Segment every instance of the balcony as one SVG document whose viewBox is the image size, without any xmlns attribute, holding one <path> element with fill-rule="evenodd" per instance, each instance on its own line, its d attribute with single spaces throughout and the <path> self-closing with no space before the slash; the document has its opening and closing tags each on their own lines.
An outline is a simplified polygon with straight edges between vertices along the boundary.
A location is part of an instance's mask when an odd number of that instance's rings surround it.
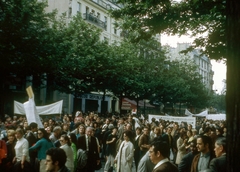
<svg viewBox="0 0 240 172">
<path fill-rule="evenodd" d="M 107 22 L 104 22 L 97 18 L 95 15 L 87 13 L 84 13 L 83 15 L 83 19 L 88 21 L 89 22 L 102 28 L 105 30 L 107 30 Z"/>
<path fill-rule="evenodd" d="M 110 3 L 107 3 L 102 0 L 90 0 L 93 2 L 97 4 L 105 9 L 109 10 L 113 10 L 114 8 L 109 4 L 111 3 L 119 7 L 120 9 L 119 3 L 118 5 L 116 0 L 109 0 Z"/>
</svg>

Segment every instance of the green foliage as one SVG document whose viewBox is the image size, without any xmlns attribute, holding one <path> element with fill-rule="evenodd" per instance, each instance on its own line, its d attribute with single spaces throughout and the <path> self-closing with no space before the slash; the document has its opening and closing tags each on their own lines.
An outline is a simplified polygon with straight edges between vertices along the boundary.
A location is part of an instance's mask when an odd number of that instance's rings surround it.
<svg viewBox="0 0 240 172">
<path fill-rule="evenodd" d="M 149 1 L 142 1 L 122 0 L 118 1 L 125 4 L 124 8 L 117 10 L 112 11 L 112 15 L 117 19 L 124 19 L 117 25 L 125 30 L 133 31 L 135 36 L 131 37 L 132 41 L 138 41 L 141 39 L 149 39 L 153 35 L 157 33 L 179 34 L 180 35 L 187 34 L 191 36 L 196 37 L 192 48 L 199 47 L 204 47 L 203 53 L 209 55 L 213 59 L 217 59 L 226 58 L 226 42 L 225 29 L 226 11 L 225 13 L 226 5 L 225 0 L 187 0 L 178 2 L 169 0 L 157 1 L 153 0 Z"/>
</svg>

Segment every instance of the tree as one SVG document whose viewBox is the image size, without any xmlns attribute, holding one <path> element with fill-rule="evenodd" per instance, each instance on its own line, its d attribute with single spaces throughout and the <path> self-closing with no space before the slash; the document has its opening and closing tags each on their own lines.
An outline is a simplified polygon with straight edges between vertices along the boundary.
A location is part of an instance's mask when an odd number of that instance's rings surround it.
<svg viewBox="0 0 240 172">
<path fill-rule="evenodd" d="M 137 29 L 139 37 L 148 38 L 155 33 L 161 33 L 165 31 L 169 33 L 175 33 L 182 34 L 191 33 L 194 35 L 200 35 L 195 41 L 195 46 L 206 48 L 204 52 L 208 54 L 210 58 L 216 59 L 227 58 L 227 86 L 226 99 L 227 121 L 227 131 L 228 129 L 227 138 L 228 142 L 227 159 L 227 171 L 238 171 L 238 161 L 240 154 L 239 144 L 240 120 L 240 103 L 239 99 L 240 95 L 239 89 L 240 79 L 239 75 L 240 55 L 240 50 L 238 46 L 240 38 L 239 27 L 240 29 L 240 11 L 239 13 L 240 5 L 237 0 L 187 0 L 176 3 L 173 1 L 144 1 L 118 0 L 125 4 L 125 8 L 119 10 L 112 13 L 117 19 L 122 15 L 124 19 L 128 19 L 121 25 L 132 30 Z M 201 36 L 202 32 L 203 33 L 207 33 L 205 37 Z"/>
<path fill-rule="evenodd" d="M 36 76 L 37 79 L 42 75 L 49 66 L 48 59 L 49 50 L 51 50 L 50 45 L 51 41 L 48 41 L 48 35 L 50 28 L 49 22 L 54 19 L 54 13 L 45 13 L 44 9 L 47 5 L 36 0 L 29 1 L 27 0 L 6 0 L 0 2 L 0 54 L 1 58 L 0 69 L 1 74 L 0 77 L 0 81 L 1 85 L 0 90 L 1 97 L 0 104 L 1 104 L 0 113 L 4 115 L 4 104 L 8 104 L 9 107 L 12 102 L 13 98 L 17 97 L 18 92 L 12 93 L 12 85 L 16 86 L 18 91 L 25 91 L 25 87 L 22 86 L 26 84 L 26 76 Z"/>
</svg>

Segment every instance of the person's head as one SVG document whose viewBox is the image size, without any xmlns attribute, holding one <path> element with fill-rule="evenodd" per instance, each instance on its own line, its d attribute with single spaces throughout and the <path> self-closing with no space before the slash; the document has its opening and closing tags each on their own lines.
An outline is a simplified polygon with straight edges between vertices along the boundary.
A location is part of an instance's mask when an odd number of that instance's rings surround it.
<svg viewBox="0 0 240 172">
<path fill-rule="evenodd" d="M 152 143 L 150 148 L 149 150 L 149 154 L 150 160 L 154 163 L 152 164 L 156 164 L 160 161 L 164 159 L 169 157 L 170 153 L 170 148 L 168 144 L 166 142 L 162 141 L 156 141 Z"/>
<path fill-rule="evenodd" d="M 160 127 L 156 127 L 154 128 L 154 132 L 156 135 L 160 135 L 161 134 L 161 130 Z"/>
<path fill-rule="evenodd" d="M 75 133 L 70 133 L 69 136 L 70 142 L 75 143 L 73 144 L 77 145 L 77 138 Z"/>
<path fill-rule="evenodd" d="M 55 137 L 59 138 L 62 130 L 60 126 L 56 126 L 55 128 L 54 126 L 53 132 Z"/>
<path fill-rule="evenodd" d="M 33 122 L 29 124 L 31 131 L 36 132 L 38 128 L 38 124 L 34 122 Z"/>
<path fill-rule="evenodd" d="M 18 140 L 22 138 L 24 134 L 24 133 L 23 129 L 19 128 L 15 130 L 17 131 L 16 132 L 15 135 Z"/>
<path fill-rule="evenodd" d="M 192 129 L 192 134 L 193 136 L 197 135 L 197 130 L 196 129 Z"/>
<path fill-rule="evenodd" d="M 83 135 L 85 132 L 85 126 L 82 124 L 81 123 L 78 127 L 78 129 L 79 133 Z"/>
<path fill-rule="evenodd" d="M 107 118 L 105 121 L 106 124 L 108 125 L 110 122 L 111 121 Z"/>
<path fill-rule="evenodd" d="M 65 165 L 67 158 L 66 154 L 64 150 L 60 148 L 51 148 L 46 151 L 46 159 L 45 163 L 46 167 L 46 171 L 52 172 L 59 171 L 59 169 L 60 169 Z"/>
<path fill-rule="evenodd" d="M 136 130 L 136 135 L 140 135 L 142 131 L 140 127 L 137 127 Z"/>
<path fill-rule="evenodd" d="M 112 134 L 115 135 L 117 134 L 118 128 L 116 127 L 115 126 L 112 130 Z"/>
<path fill-rule="evenodd" d="M 60 140 L 59 138 L 60 143 L 62 146 L 66 144 L 69 146 L 71 146 L 71 143 L 69 138 L 66 134 L 62 134 L 64 135 L 61 135 Z"/>
<path fill-rule="evenodd" d="M 187 130 L 187 135 L 189 138 L 192 137 L 193 133 L 192 135 L 192 130 Z"/>
<path fill-rule="evenodd" d="M 45 128 L 49 127 L 48 126 L 48 122 L 46 121 L 44 121 L 43 126 Z"/>
<path fill-rule="evenodd" d="M 130 115 L 128 117 L 128 122 L 132 122 L 133 117 L 134 116 Z"/>
<path fill-rule="evenodd" d="M 222 138 L 218 138 L 215 143 L 215 148 L 214 149 L 216 157 L 220 157 L 223 153 L 226 153 L 226 138 L 224 137 L 220 137 Z"/>
<path fill-rule="evenodd" d="M 119 118 L 118 123 L 120 124 L 124 124 L 124 120 L 121 116 L 121 118 Z"/>
<path fill-rule="evenodd" d="M 87 127 L 86 130 L 85 134 L 88 136 L 91 136 L 92 134 L 93 128 L 91 127 Z"/>
<path fill-rule="evenodd" d="M 186 139 L 187 138 L 187 134 L 186 131 L 182 131 L 180 134 L 180 136 L 182 139 Z"/>
<path fill-rule="evenodd" d="M 210 127 L 206 127 L 204 130 L 204 134 L 208 136 L 212 135 L 211 134 L 211 128 Z"/>
<path fill-rule="evenodd" d="M 125 133 L 123 134 L 124 138 L 125 141 L 129 141 L 132 136 L 132 135 L 131 131 L 127 130 L 123 132 Z"/>
<path fill-rule="evenodd" d="M 167 134 L 169 134 L 170 135 L 172 131 L 172 128 L 171 127 L 167 127 Z"/>
<path fill-rule="evenodd" d="M 192 130 L 192 125 L 190 124 L 189 123 L 187 129 L 190 130 Z"/>
<path fill-rule="evenodd" d="M 218 136 L 222 136 L 223 134 L 223 129 L 219 127 L 220 128 L 216 128 L 216 133 Z"/>
<path fill-rule="evenodd" d="M 23 126 L 24 128 L 28 127 L 28 122 L 26 121 L 24 121 Z"/>
<path fill-rule="evenodd" d="M 196 139 L 193 139 L 190 143 L 190 149 L 193 154 L 196 154 L 198 152 L 197 147 L 196 148 L 197 143 Z"/>
<path fill-rule="evenodd" d="M 45 129 L 43 128 L 39 128 L 37 134 L 38 132 L 38 137 L 39 139 L 44 138 L 48 140 L 49 142 L 50 140 L 49 139 L 49 135 Z"/>
<path fill-rule="evenodd" d="M 62 126 L 63 131 L 68 131 L 69 129 L 69 124 L 65 123 L 63 123 Z"/>
<path fill-rule="evenodd" d="M 208 136 L 202 135 L 201 137 L 201 135 L 197 137 L 197 147 L 198 151 L 205 154 L 206 153 L 211 151 L 211 147 L 212 143 L 211 138 Z"/>
<path fill-rule="evenodd" d="M 11 143 L 13 143 L 15 139 L 15 134 L 16 134 L 15 130 L 10 129 L 10 130 L 7 131 L 8 142 L 9 141 Z"/>
<path fill-rule="evenodd" d="M 132 130 L 132 125 L 129 123 L 127 123 L 126 128 L 126 130 Z"/>
</svg>

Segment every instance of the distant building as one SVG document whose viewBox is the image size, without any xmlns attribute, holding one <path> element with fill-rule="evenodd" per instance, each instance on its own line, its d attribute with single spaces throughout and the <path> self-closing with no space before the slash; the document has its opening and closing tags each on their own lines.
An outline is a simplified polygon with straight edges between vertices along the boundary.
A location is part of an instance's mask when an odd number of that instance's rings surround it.
<svg viewBox="0 0 240 172">
<path fill-rule="evenodd" d="M 177 47 L 176 48 L 170 47 L 169 50 L 169 57 L 170 61 L 171 61 L 182 58 L 183 57 L 188 57 L 194 61 L 198 67 L 198 70 L 199 74 L 203 77 L 202 82 L 209 91 L 210 92 L 212 91 L 213 85 L 214 84 L 213 77 L 214 73 L 212 69 L 212 65 L 210 59 L 205 55 L 201 55 L 200 51 L 199 49 L 195 49 L 185 55 L 181 53 L 180 52 L 187 49 L 190 45 L 189 43 L 177 43 Z"/>
</svg>

